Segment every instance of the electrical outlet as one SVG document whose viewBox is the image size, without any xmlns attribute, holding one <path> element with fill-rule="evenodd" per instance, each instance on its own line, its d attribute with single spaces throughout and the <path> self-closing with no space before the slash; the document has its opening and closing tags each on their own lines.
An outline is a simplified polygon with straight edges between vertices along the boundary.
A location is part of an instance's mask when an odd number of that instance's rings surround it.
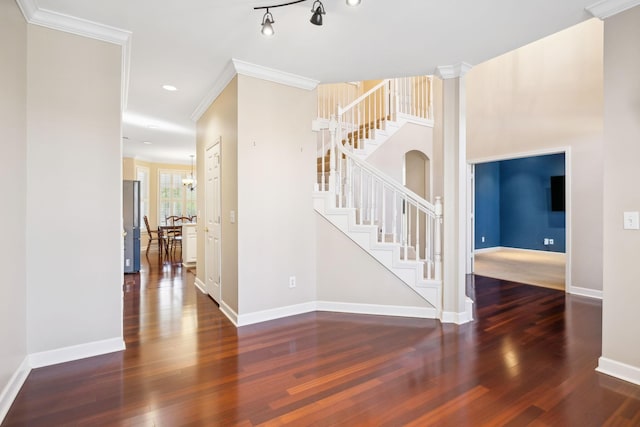
<svg viewBox="0 0 640 427">
<path fill-rule="evenodd" d="M 125 262 L 125 266 L 128 267 L 130 266 L 130 259 L 126 259 Z"/>
<path fill-rule="evenodd" d="M 554 239 L 549 239 L 549 245 L 554 245 Z"/>
<path fill-rule="evenodd" d="M 549 245 L 549 240 L 548 238 L 544 238 L 544 245 Z"/>
<path fill-rule="evenodd" d="M 289 279 L 289 288 L 295 288 L 296 286 L 296 277 L 294 276 L 290 276 Z"/>
<path fill-rule="evenodd" d="M 484 243 L 485 241 L 485 236 L 482 236 L 481 238 L 481 242 Z"/>
</svg>

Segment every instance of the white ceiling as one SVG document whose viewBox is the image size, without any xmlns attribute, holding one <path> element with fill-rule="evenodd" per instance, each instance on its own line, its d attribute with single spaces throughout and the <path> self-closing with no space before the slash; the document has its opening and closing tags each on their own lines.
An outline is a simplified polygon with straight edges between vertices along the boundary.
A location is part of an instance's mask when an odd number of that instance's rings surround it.
<svg viewBox="0 0 640 427">
<path fill-rule="evenodd" d="M 325 0 L 324 26 L 318 27 L 309 23 L 312 0 L 295 5 L 273 9 L 275 36 L 269 39 L 260 35 L 260 25 L 264 11 L 253 10 L 253 6 L 263 6 L 288 2 L 264 0 L 193 0 L 189 1 L 161 0 L 36 0 L 35 8 L 64 14 L 131 32 L 129 91 L 123 126 L 123 155 L 152 161 L 190 164 L 190 154 L 195 154 L 195 123 L 189 118 L 232 58 L 317 80 L 323 83 L 430 74 L 440 65 L 452 65 L 464 62 L 474 65 L 590 18 L 585 8 L 595 0 L 362 0 L 360 7 L 347 7 L 345 0 Z M 163 84 L 175 85 L 179 91 L 169 92 L 162 89 Z"/>
</svg>

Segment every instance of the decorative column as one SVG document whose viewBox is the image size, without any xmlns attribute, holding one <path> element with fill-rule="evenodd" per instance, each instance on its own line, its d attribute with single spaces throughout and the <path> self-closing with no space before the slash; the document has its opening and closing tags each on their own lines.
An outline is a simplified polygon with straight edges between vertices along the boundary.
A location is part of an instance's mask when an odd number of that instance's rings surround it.
<svg viewBox="0 0 640 427">
<path fill-rule="evenodd" d="M 442 143 L 443 147 L 443 268 L 442 310 L 441 321 L 451 323 L 465 323 L 471 320 L 471 313 L 467 309 L 465 266 L 466 231 L 466 97 L 464 75 L 472 68 L 467 64 L 463 63 L 455 66 L 438 66 L 436 75 L 443 80 L 443 97 L 442 101 L 443 113 Z"/>
</svg>

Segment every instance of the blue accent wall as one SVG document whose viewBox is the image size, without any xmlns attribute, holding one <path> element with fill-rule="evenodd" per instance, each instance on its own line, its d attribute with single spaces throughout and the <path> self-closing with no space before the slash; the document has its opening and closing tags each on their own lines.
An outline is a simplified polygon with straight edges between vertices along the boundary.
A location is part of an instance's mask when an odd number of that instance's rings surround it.
<svg viewBox="0 0 640 427">
<path fill-rule="evenodd" d="M 475 165 L 475 247 L 477 249 L 501 246 L 500 207 L 500 162 L 493 162 Z"/>
<path fill-rule="evenodd" d="M 565 212 L 551 212 L 550 176 L 565 175 L 565 154 L 552 154 L 476 165 L 475 181 L 476 185 L 475 202 L 476 249 L 499 246 L 559 252 L 565 252 Z M 554 245 L 544 245 L 544 238 L 554 239 Z M 485 242 L 480 241 L 484 234 Z M 496 214 L 496 202 L 499 208 Z M 497 237 L 499 243 L 495 243 Z"/>
</svg>

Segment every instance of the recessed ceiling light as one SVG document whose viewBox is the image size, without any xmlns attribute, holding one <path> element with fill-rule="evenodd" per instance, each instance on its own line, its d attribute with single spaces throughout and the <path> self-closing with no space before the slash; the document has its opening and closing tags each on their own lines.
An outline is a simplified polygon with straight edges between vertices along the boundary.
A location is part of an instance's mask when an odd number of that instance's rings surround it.
<svg viewBox="0 0 640 427">
<path fill-rule="evenodd" d="M 143 141 L 143 144 L 147 145 L 151 145 L 153 143 L 149 141 Z"/>
<path fill-rule="evenodd" d="M 162 88 L 168 91 L 175 91 L 178 89 L 175 86 L 171 85 L 163 85 Z"/>
<path fill-rule="evenodd" d="M 147 125 L 147 128 L 152 129 L 156 129 L 159 127 L 156 125 Z"/>
</svg>

